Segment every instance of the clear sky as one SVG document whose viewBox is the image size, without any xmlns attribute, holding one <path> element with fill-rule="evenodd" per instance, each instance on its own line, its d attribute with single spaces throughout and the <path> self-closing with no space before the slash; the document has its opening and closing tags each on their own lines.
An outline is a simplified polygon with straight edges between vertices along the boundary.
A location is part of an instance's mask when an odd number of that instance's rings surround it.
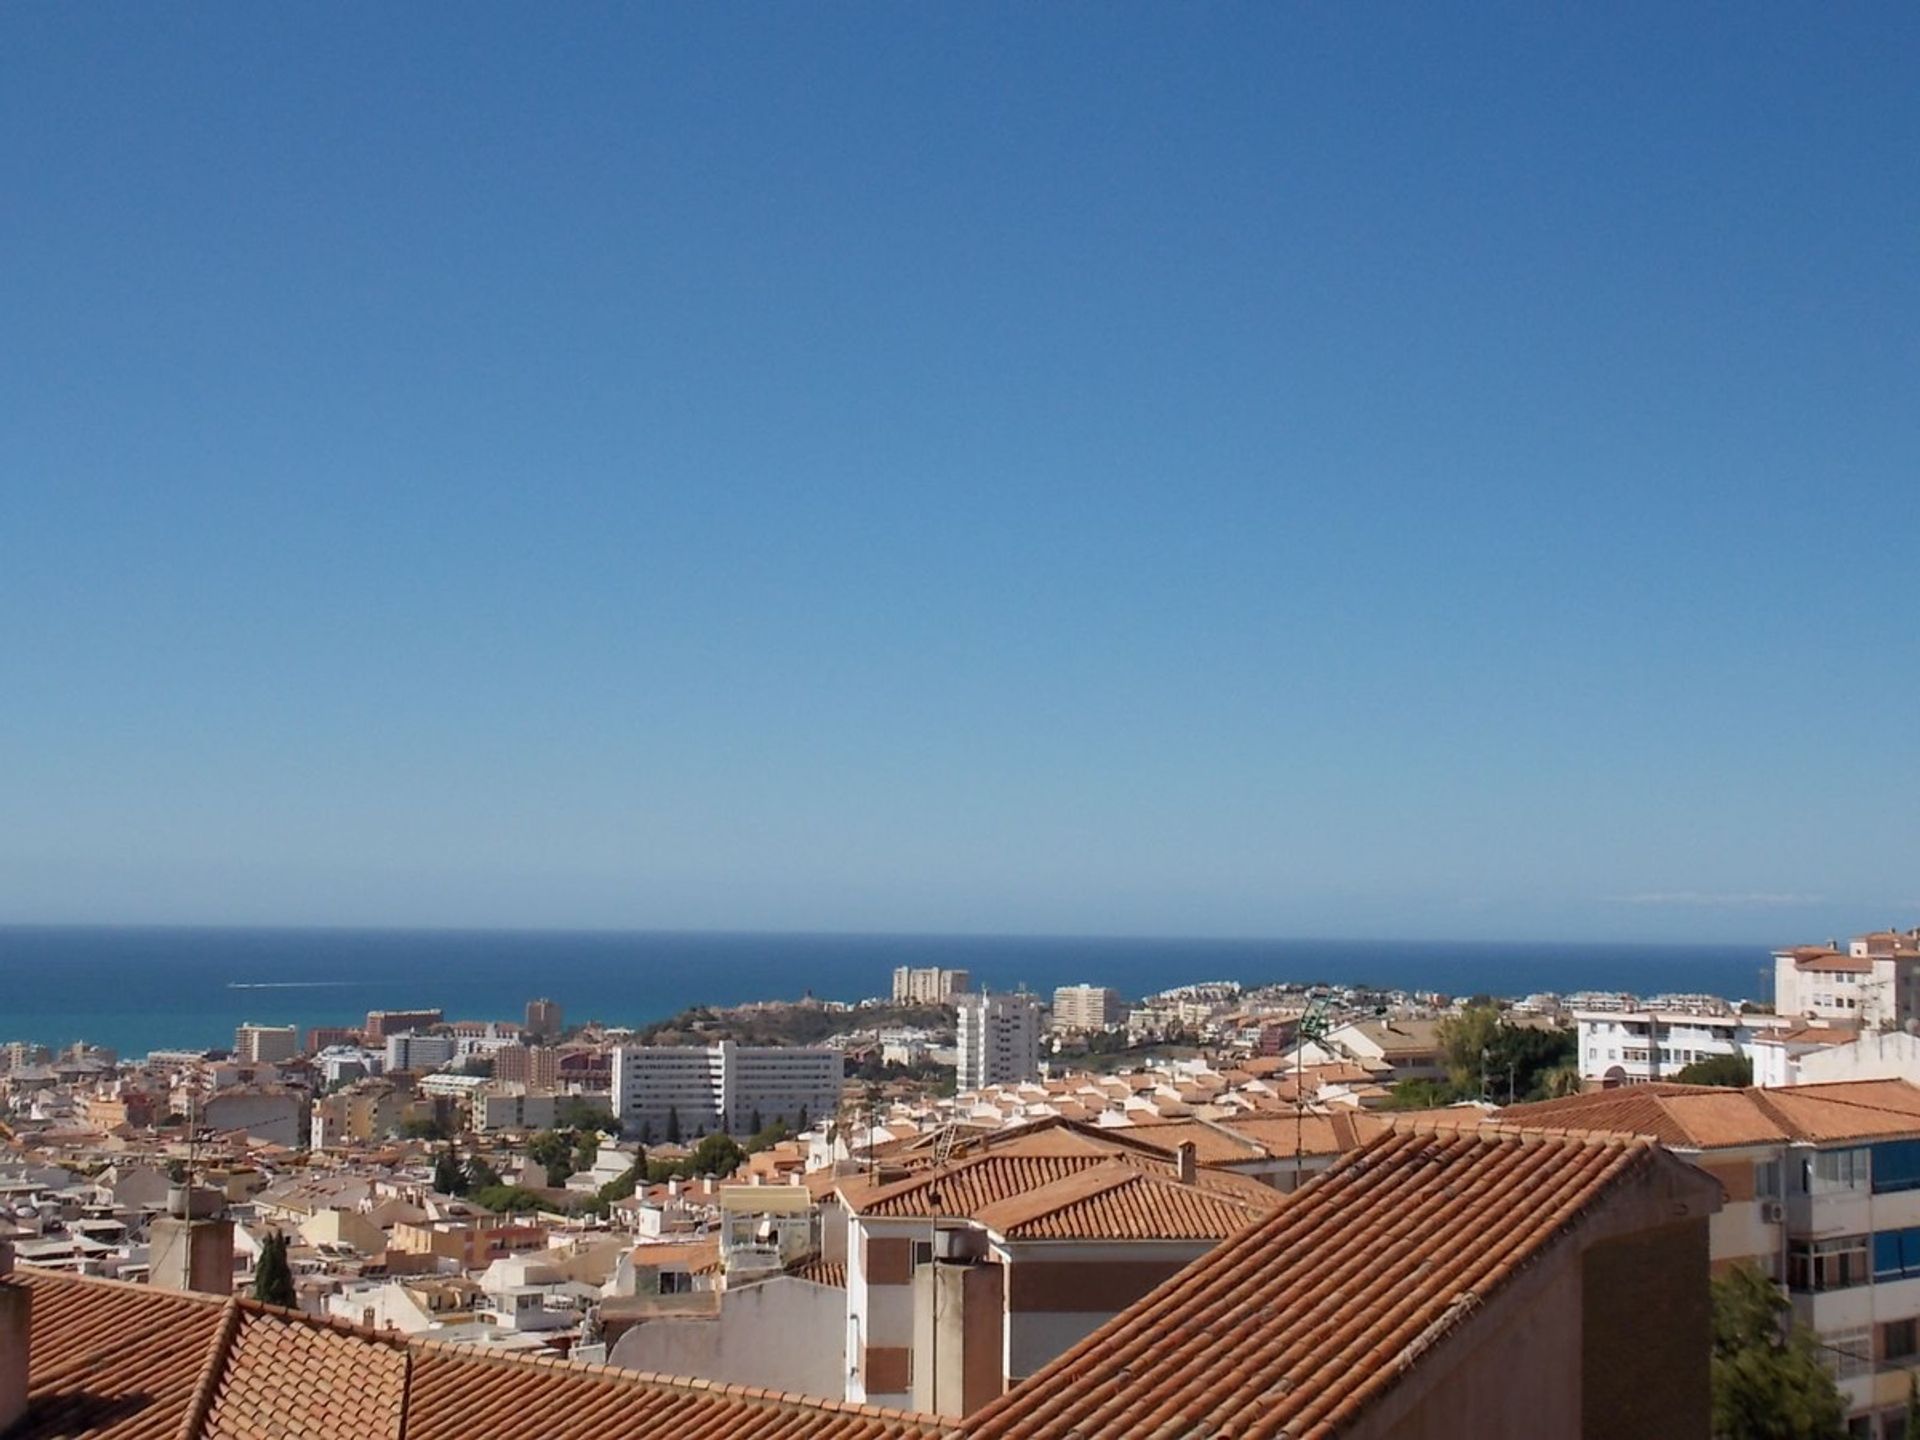
<svg viewBox="0 0 1920 1440">
<path fill-rule="evenodd" d="M 0 11 L 0 919 L 1789 940 L 1919 921 L 1920 623 L 1920 6 L 1674 5 L 1632 5 L 96 5 L 10 4 Z"/>
</svg>

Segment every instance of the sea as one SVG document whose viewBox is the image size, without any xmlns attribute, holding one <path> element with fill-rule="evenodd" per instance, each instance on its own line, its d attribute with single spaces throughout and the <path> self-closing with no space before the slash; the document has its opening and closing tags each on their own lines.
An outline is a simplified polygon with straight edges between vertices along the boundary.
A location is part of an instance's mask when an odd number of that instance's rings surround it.
<svg viewBox="0 0 1920 1440">
<path fill-rule="evenodd" d="M 227 1047 L 238 1024 L 357 1025 L 369 1010 L 440 1007 L 450 1019 L 518 1020 L 535 996 L 557 1000 L 567 1021 L 639 1026 L 698 1004 L 716 1006 L 807 997 L 851 1001 L 890 994 L 891 971 L 900 964 L 968 969 L 977 987 L 1051 992 L 1058 985 L 1093 982 L 1134 997 L 1198 981 L 1358 983 L 1455 995 L 1622 990 L 1638 994 L 1699 992 L 1743 999 L 1767 993 L 1770 959 L 1767 945 L 1676 945 L 1315 939 L 1252 940 L 1027 936 L 321 929 L 0 927 L 0 1043 L 19 1039 L 58 1048 L 82 1040 L 133 1058 L 157 1049 Z"/>
</svg>

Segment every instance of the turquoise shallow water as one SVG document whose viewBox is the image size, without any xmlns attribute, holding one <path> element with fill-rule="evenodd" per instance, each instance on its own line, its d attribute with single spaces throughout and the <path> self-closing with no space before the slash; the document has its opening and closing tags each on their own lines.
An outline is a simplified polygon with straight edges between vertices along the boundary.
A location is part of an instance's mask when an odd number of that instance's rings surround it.
<svg viewBox="0 0 1920 1440">
<path fill-rule="evenodd" d="M 1049 991 L 1056 985 L 1085 982 L 1111 985 L 1129 996 L 1205 979 L 1358 981 L 1460 994 L 1603 989 L 1761 995 L 1766 946 L 1537 944 L 1285 939 L 1248 941 L 990 936 L 763 935 L 649 932 L 506 932 L 0 927 L 0 1037 L 60 1045 L 81 1038 L 134 1056 L 156 1047 L 226 1045 L 241 1021 L 307 1025 L 354 1023 L 370 1009 L 440 1005 L 451 1018 L 518 1019 L 528 998 L 546 994 L 560 1001 L 568 1019 L 630 1024 L 661 1018 L 689 1005 L 816 996 L 852 1000 L 887 992 L 895 964 L 967 967 L 981 985 Z"/>
</svg>

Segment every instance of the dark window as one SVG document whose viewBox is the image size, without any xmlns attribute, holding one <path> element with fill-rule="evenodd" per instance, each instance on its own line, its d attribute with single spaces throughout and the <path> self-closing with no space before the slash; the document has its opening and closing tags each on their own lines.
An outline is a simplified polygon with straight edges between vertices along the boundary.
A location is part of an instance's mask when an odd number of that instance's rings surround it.
<svg viewBox="0 0 1920 1440">
<path fill-rule="evenodd" d="M 1906 1360 L 1920 1352 L 1920 1326 L 1912 1318 L 1885 1324 L 1881 1327 L 1881 1355 L 1883 1360 L 1890 1361 Z"/>
<path fill-rule="evenodd" d="M 1858 1236 L 1829 1240 L 1795 1243 L 1789 1251 L 1789 1284 L 1791 1289 L 1821 1291 L 1848 1288 L 1869 1282 L 1868 1237 Z M 1896 1257 L 1903 1253 L 1896 1243 L 1893 1253 Z M 1876 1237 L 1875 1256 L 1881 1254 Z"/>
<path fill-rule="evenodd" d="M 1873 1238 L 1874 1274 L 1876 1281 L 1887 1281 L 1920 1276 L 1920 1226 L 1896 1231 L 1877 1232 Z"/>
<path fill-rule="evenodd" d="M 1877 1144 L 1872 1147 L 1871 1172 L 1873 1193 L 1892 1193 L 1920 1189 L 1920 1140 L 1904 1140 Z"/>
</svg>

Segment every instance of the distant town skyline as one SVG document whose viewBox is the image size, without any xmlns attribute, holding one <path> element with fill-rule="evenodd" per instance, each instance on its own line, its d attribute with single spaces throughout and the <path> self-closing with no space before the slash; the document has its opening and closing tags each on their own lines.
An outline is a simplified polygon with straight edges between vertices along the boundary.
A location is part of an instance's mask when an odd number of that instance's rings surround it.
<svg viewBox="0 0 1920 1440">
<path fill-rule="evenodd" d="M 482 3 L 459 11 L 14 8 L 3 19 L 0 391 L 0 922 L 1798 942 L 1920 920 L 1920 875 L 1902 821 L 1920 750 L 1902 693 L 1920 638 L 1898 571 L 1920 540 L 1920 291 L 1910 246 L 1920 227 L 1920 11 L 1462 9 L 731 8 L 535 11 Z"/>
</svg>

